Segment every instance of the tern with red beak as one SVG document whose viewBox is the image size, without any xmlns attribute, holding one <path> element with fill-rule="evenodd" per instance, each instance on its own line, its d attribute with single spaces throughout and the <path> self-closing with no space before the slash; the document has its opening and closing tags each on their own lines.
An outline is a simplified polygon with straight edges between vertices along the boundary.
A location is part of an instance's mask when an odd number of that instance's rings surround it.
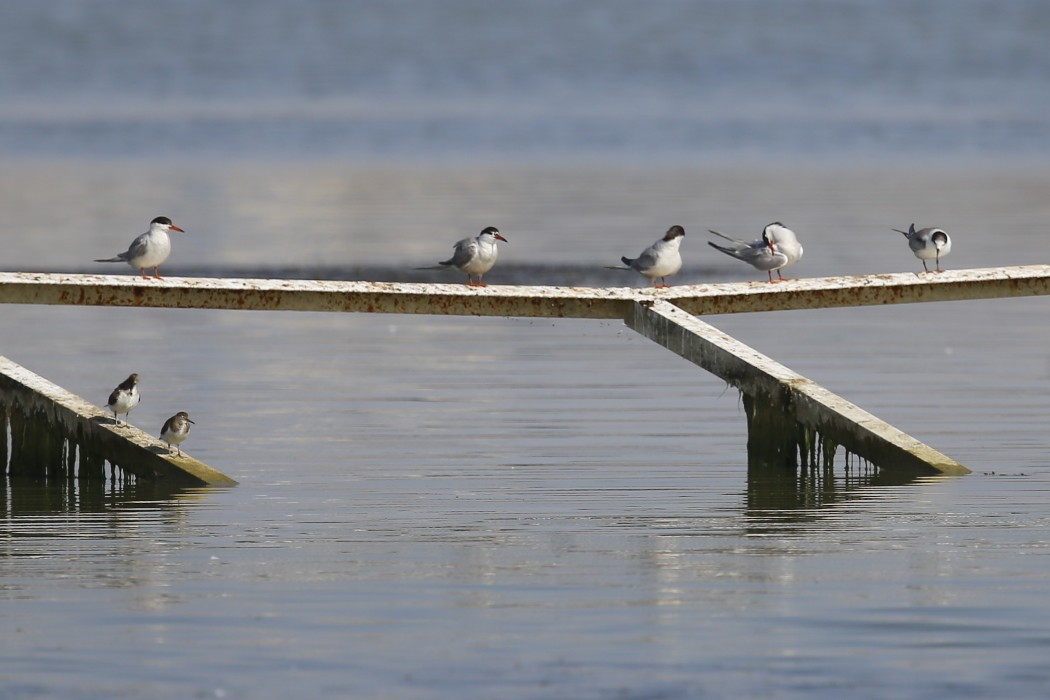
<svg viewBox="0 0 1050 700">
<path fill-rule="evenodd" d="M 468 275 L 468 286 L 476 286 L 483 287 L 487 286 L 482 280 L 482 276 L 490 270 L 496 262 L 498 254 L 497 241 L 508 242 L 495 227 L 490 226 L 482 230 L 478 237 L 462 239 L 455 244 L 453 256 L 448 260 L 440 262 L 441 266 L 457 268 Z M 476 284 L 472 276 L 476 275 L 477 279 Z"/>
<path fill-rule="evenodd" d="M 171 244 L 168 231 L 185 232 L 167 217 L 159 216 L 152 220 L 149 231 L 135 238 L 127 251 L 108 259 L 96 259 L 95 262 L 125 262 L 132 267 L 140 271 L 144 279 L 149 279 L 146 273 L 147 268 L 152 268 L 154 278 L 161 279 L 159 273 L 159 266 L 167 260 L 171 251 Z"/>
<path fill-rule="evenodd" d="M 709 241 L 709 245 L 733 257 L 746 262 L 761 271 L 767 272 L 770 283 L 785 281 L 780 270 L 797 262 L 803 256 L 803 249 L 794 232 L 779 222 L 774 222 L 765 226 L 761 238 L 750 243 L 732 238 L 713 230 L 708 230 L 713 234 L 730 241 L 730 245 L 720 245 Z M 771 278 L 774 270 L 778 272 L 778 281 Z"/>
</svg>

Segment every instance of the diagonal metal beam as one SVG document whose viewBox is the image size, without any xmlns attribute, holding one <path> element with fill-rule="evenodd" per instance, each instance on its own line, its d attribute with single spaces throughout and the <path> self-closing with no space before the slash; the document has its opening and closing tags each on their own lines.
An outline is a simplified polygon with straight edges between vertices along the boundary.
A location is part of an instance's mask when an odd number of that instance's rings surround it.
<svg viewBox="0 0 1050 700">
<path fill-rule="evenodd" d="M 815 383 L 668 302 L 663 300 L 636 304 L 625 318 L 626 325 L 724 380 L 750 397 L 754 402 L 791 415 L 796 421 L 884 469 L 958 475 L 971 473 L 966 467 Z"/>
<path fill-rule="evenodd" d="M 87 462 L 96 463 L 103 459 L 138 477 L 152 481 L 191 486 L 210 485 L 235 485 L 236 481 L 184 453 L 181 457 L 172 456 L 166 444 L 134 426 L 116 425 L 108 413 L 82 398 L 63 389 L 5 357 L 0 356 L 0 430 L 6 433 L 8 413 L 18 413 L 19 421 L 12 415 L 11 470 L 18 471 L 19 452 L 24 452 L 30 461 L 46 463 L 25 465 L 32 473 L 56 467 L 54 455 L 39 455 L 40 443 L 52 443 L 56 433 L 59 444 L 64 440 L 79 448 L 81 471 Z M 25 424 L 30 434 L 20 436 L 15 423 Z M 35 435 L 36 430 L 48 432 L 46 436 Z M 25 450 L 18 449 L 19 442 L 24 443 Z M 6 466 L 4 460 L 0 460 L 0 467 Z"/>
</svg>

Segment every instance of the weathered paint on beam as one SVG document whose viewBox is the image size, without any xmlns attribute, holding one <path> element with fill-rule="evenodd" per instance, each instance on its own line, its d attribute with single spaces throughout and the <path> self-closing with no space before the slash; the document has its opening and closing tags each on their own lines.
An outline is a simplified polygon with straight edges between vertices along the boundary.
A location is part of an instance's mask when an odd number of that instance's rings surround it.
<svg viewBox="0 0 1050 700">
<path fill-rule="evenodd" d="M 290 280 L 187 278 L 166 278 L 162 280 L 145 280 L 134 275 L 116 276 L 17 273 L 0 273 L 0 303 L 253 310 L 265 310 L 453 315 L 590 318 L 620 319 L 634 299 L 646 296 L 643 290 L 558 287 L 496 286 L 472 288 L 462 284 L 434 284 Z M 657 298 L 664 290 L 649 290 L 649 298 Z"/>
<path fill-rule="evenodd" d="M 724 284 L 687 288 L 673 288 L 674 293 L 664 297 L 690 314 L 705 315 L 782 310 L 794 310 L 943 301 L 954 301 L 1046 295 L 1050 294 L 1050 265 L 1025 266 L 959 270 L 936 273 L 903 273 L 798 279 L 772 284 L 768 282 L 753 282 L 746 284 Z"/>
<path fill-rule="evenodd" d="M 624 322 L 633 329 L 719 377 L 756 400 L 767 400 L 793 416 L 796 421 L 882 468 L 957 475 L 971 473 L 966 467 L 717 329 L 665 301 L 636 304 Z"/>
<path fill-rule="evenodd" d="M 105 455 L 105 459 L 125 471 L 150 481 L 184 485 L 234 485 L 236 481 L 182 452 L 182 458 L 170 455 L 167 444 L 132 426 L 115 425 L 111 415 L 102 409 L 35 374 L 7 358 L 0 355 L 0 406 L 8 406 L 30 419 L 40 419 L 57 428 L 68 440 L 77 444 L 81 450 L 94 455 Z"/>
<path fill-rule="evenodd" d="M 937 274 L 896 274 L 800 279 L 777 284 L 758 282 L 681 286 L 664 289 L 503 286 L 471 288 L 461 284 L 434 284 L 218 278 L 167 278 L 163 280 L 144 280 L 133 274 L 118 276 L 22 273 L 0 273 L 0 303 L 260 310 L 276 310 L 457 315 L 622 319 L 636 301 L 666 300 L 696 315 L 1027 296 L 1050 294 L 1050 265 L 1027 266 L 949 271 Z"/>
</svg>

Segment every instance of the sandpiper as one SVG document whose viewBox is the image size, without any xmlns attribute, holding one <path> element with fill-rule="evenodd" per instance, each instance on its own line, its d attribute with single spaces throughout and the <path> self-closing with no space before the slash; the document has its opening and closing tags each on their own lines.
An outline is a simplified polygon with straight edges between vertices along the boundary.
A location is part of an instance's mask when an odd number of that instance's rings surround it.
<svg viewBox="0 0 1050 700">
<path fill-rule="evenodd" d="M 129 377 L 117 386 L 110 394 L 107 405 L 114 415 L 114 423 L 119 424 L 119 414 L 124 413 L 126 426 L 130 410 L 140 403 L 140 394 L 138 388 L 139 377 L 138 373 L 132 373 Z"/>
<path fill-rule="evenodd" d="M 168 443 L 170 455 L 170 446 L 175 445 L 178 451 L 178 456 L 182 457 L 180 444 L 188 437 L 190 430 L 190 424 L 195 424 L 189 417 L 188 412 L 180 411 L 165 422 L 161 430 L 161 439 Z"/>
</svg>

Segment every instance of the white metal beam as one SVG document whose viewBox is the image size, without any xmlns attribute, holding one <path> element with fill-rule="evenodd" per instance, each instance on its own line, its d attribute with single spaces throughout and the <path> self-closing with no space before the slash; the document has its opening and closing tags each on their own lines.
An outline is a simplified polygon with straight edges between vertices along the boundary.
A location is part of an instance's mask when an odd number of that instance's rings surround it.
<svg viewBox="0 0 1050 700">
<path fill-rule="evenodd" d="M 0 273 L 0 303 L 259 310 L 271 310 L 579 318 L 624 318 L 634 302 L 664 300 L 697 315 L 1044 295 L 1050 294 L 1050 265 L 948 271 L 940 274 L 896 274 L 800 279 L 777 284 L 758 282 L 680 286 L 663 289 L 500 286 L 473 288 L 458 284 L 435 284 L 220 278 L 169 278 L 147 281 L 133 274 L 123 276 L 29 273 Z"/>
<path fill-rule="evenodd" d="M 796 421 L 884 469 L 946 474 L 968 474 L 969 469 L 880 419 L 717 329 L 665 301 L 637 304 L 625 321 L 629 327 L 724 380 L 751 397 L 755 403 L 767 409 L 787 412 Z"/>
</svg>

